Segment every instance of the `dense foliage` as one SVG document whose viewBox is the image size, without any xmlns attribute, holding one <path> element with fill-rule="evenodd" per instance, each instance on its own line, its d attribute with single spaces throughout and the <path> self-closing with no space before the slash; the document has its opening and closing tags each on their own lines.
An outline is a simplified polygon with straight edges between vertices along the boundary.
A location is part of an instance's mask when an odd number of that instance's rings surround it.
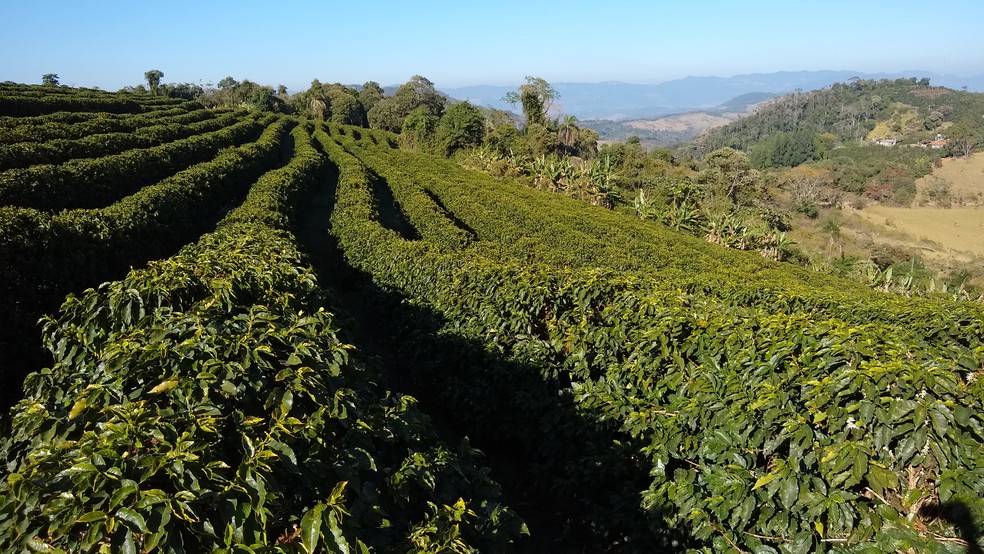
<svg viewBox="0 0 984 554">
<path fill-rule="evenodd" d="M 638 529 L 628 544 L 643 545 L 669 527 L 690 529 L 690 546 L 708 549 L 805 552 L 840 545 L 864 545 L 869 551 L 950 550 L 945 515 L 967 508 L 980 526 L 984 455 L 979 372 L 984 355 L 979 306 L 959 305 L 957 318 L 936 302 L 901 302 L 891 297 L 863 292 L 821 276 L 795 273 L 737 253 L 731 259 L 733 273 L 708 244 L 645 260 L 645 247 L 657 249 L 659 231 L 637 224 L 603 225 L 603 213 L 515 189 L 458 171 L 436 159 L 412 158 L 391 150 L 375 137 L 355 140 L 337 130 L 331 136 L 369 167 L 335 147 L 325 146 L 342 173 L 333 227 L 348 258 L 378 281 L 432 307 L 448 321 L 444 332 L 477 341 L 516 364 L 536 370 L 590 420 L 615 423 L 611 438 L 624 444 L 651 467 L 652 481 L 636 499 L 651 515 L 649 537 Z M 453 366 L 428 377 L 454 380 L 440 398 L 479 421 L 502 421 L 494 430 L 527 445 L 544 444 L 536 463 L 552 468 L 552 442 L 542 433 L 552 398 L 496 396 L 494 368 Z M 428 227 L 415 223 L 423 239 L 409 242 L 374 218 L 371 176 L 397 175 L 395 167 L 411 174 L 452 215 L 416 207 L 429 196 L 407 194 L 405 184 L 391 188 L 409 217 L 435 220 Z M 428 231 L 455 225 L 476 234 L 478 243 L 449 254 L 451 233 Z M 647 276 L 590 267 L 615 263 L 647 268 Z M 589 498 L 601 514 L 610 498 Z"/>
<path fill-rule="evenodd" d="M 239 173 L 238 185 L 252 183 L 244 202 L 219 222 L 218 229 L 185 246 L 179 253 L 65 300 L 58 315 L 46 318 L 43 335 L 54 365 L 29 375 L 0 447 L 4 468 L 0 485 L 0 542 L 5 550 L 222 551 L 501 551 L 521 531 L 521 523 L 498 499 L 500 493 L 465 442 L 455 450 L 444 445 L 414 399 L 385 389 L 378 377 L 340 337 L 335 317 L 321 308 L 326 300 L 290 231 L 303 198 L 327 177 L 325 158 L 311 142 L 306 125 L 278 119 L 269 126 L 272 152 L 288 151 L 290 161 L 278 170 L 276 161 L 254 150 L 248 159 L 269 169 L 258 179 Z M 148 241 L 138 230 L 119 226 L 120 240 Z M 195 202 L 172 187 L 169 201 L 189 209 Z M 220 204 L 220 198 L 198 197 L 201 206 Z M 121 250 L 135 250 L 139 245 L 120 242 Z M 177 227 L 195 228 L 177 218 Z"/>
<path fill-rule="evenodd" d="M 927 79 L 899 79 L 875 81 L 853 80 L 849 83 L 838 83 L 821 90 L 778 97 L 754 114 L 703 134 L 680 151 L 682 155 L 700 158 L 719 148 L 728 147 L 747 152 L 756 168 L 791 167 L 820 159 L 820 166 L 833 168 L 831 185 L 848 192 L 861 193 L 874 200 L 904 205 L 912 201 L 915 191 L 914 180 L 931 172 L 933 162 L 945 154 L 966 156 L 984 144 L 984 124 L 979 116 L 984 106 L 984 95 L 930 86 Z M 942 138 L 943 142 L 927 149 L 929 142 Z M 872 144 L 880 140 L 886 145 Z"/>
<path fill-rule="evenodd" d="M 628 144 L 578 166 L 552 155 L 582 151 L 576 121 L 546 118 L 551 90 L 533 78 L 516 96 L 528 112 L 526 128 L 479 127 L 483 114 L 466 104 L 448 105 L 417 77 L 390 98 L 369 84 L 360 91 L 315 83 L 298 107 L 311 118 L 224 111 L 215 114 L 153 94 L 114 95 L 49 86 L 50 97 L 29 86 L 4 92 L 25 115 L 0 119 L 19 139 L 3 143 L 11 161 L 0 211 L 0 307 L 7 313 L 0 353 L 10 410 L 0 447 L 0 546 L 9 551 L 442 552 L 536 550 L 758 552 L 956 552 L 974 548 L 984 522 L 984 311 L 980 304 L 879 294 L 864 286 L 673 232 L 657 222 L 613 211 L 618 171 L 636 170 L 639 191 L 659 191 L 676 209 L 680 227 L 695 199 L 737 208 L 752 207 L 756 184 L 749 156 L 731 148 L 717 149 L 684 180 L 666 153 L 641 154 Z M 553 148 L 530 159 L 521 182 L 463 169 L 445 155 L 478 145 L 492 163 L 497 143 Z M 341 124 L 362 115 L 384 122 L 404 135 Z M 796 158 L 809 141 L 784 129 L 783 152 Z M 342 297 L 322 286 L 309 259 L 347 292 Z M 31 355 L 39 316 L 47 359 Z M 132 111 L 94 118 L 98 102 Z M 643 183 L 648 167 L 664 173 L 665 181 Z M 41 187 L 43 172 L 68 172 Z M 68 113 L 45 112 L 48 106 L 78 106 Z M 137 183 L 150 164 L 162 173 Z M 471 443 L 488 452 L 484 469 Z M 534 189 L 564 191 L 585 202 Z M 520 516 L 533 522 L 528 540 Z M 356 307 L 348 315 L 325 306 Z"/>
</svg>

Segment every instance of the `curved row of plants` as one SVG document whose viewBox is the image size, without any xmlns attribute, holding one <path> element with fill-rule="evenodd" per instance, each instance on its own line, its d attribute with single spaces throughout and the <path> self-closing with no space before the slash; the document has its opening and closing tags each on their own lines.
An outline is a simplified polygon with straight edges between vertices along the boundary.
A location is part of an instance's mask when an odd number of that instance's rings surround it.
<svg viewBox="0 0 984 554">
<path fill-rule="evenodd" d="M 244 203 L 211 232 L 172 257 L 66 300 L 59 315 L 45 323 L 45 339 L 56 363 L 26 380 L 26 396 L 15 408 L 11 431 L 0 444 L 4 475 L 0 488 L 0 545 L 7 550 L 223 552 L 480 551 L 502 551 L 521 529 L 521 524 L 498 500 L 498 488 L 474 462 L 467 446 L 455 451 L 442 444 L 412 398 L 392 393 L 376 384 L 378 378 L 340 338 L 334 316 L 320 309 L 323 294 L 289 231 L 291 213 L 317 180 L 324 178 L 325 163 L 302 124 L 293 130 L 294 156 L 288 165 L 261 176 Z"/>
<path fill-rule="evenodd" d="M 21 87 L 2 84 L 0 88 L 0 116 L 14 116 L 18 117 L 42 115 L 62 111 L 94 111 L 110 113 L 138 113 L 149 108 L 179 104 L 186 100 L 163 97 L 154 97 L 123 93 L 112 93 L 92 90 L 72 89 L 60 89 L 56 87 Z"/>
<path fill-rule="evenodd" d="M 367 177 L 376 189 L 384 188 L 390 190 L 398 207 L 422 238 L 431 242 L 441 248 L 452 252 L 462 249 L 475 239 L 472 233 L 455 222 L 452 215 L 445 209 L 430 195 L 416 183 L 412 176 L 396 168 L 386 165 L 376 164 Z M 342 136 L 336 139 L 350 153 L 358 158 L 360 151 L 350 137 Z"/>
<path fill-rule="evenodd" d="M 908 298 L 875 292 L 853 282 L 770 261 L 754 255 L 717 248 L 698 239 L 674 233 L 654 223 L 631 218 L 554 195 L 546 195 L 523 186 L 462 169 L 449 160 L 422 154 L 412 154 L 386 147 L 387 141 L 362 138 L 353 151 L 371 159 L 373 167 L 398 167 L 413 178 L 419 186 L 431 192 L 483 242 L 491 242 L 517 259 L 563 267 L 602 267 L 643 272 L 690 293 L 715 297 L 729 304 L 753 306 L 791 314 L 816 312 L 857 324 L 880 322 L 912 330 L 913 340 L 928 341 L 938 349 L 952 345 L 976 348 L 984 344 L 984 307 L 974 303 L 949 301 L 945 299 Z"/>
<path fill-rule="evenodd" d="M 186 102 L 175 107 L 136 114 L 108 114 L 100 112 L 58 112 L 38 117 L 0 117 L 0 126 L 3 130 L 0 140 L 1 144 L 12 144 L 22 142 L 43 142 L 51 140 L 65 140 L 78 139 L 97 134 L 132 131 L 143 127 L 161 124 L 188 124 L 212 118 L 216 112 L 203 108 L 200 104 L 193 102 Z"/>
<path fill-rule="evenodd" d="M 190 167 L 103 208 L 67 210 L 53 214 L 29 208 L 0 207 L 0 278 L 0 306 L 5 314 L 0 326 L 0 369 L 4 382 L 19 383 L 24 373 L 14 362 L 36 345 L 31 339 L 33 323 L 46 310 L 54 309 L 66 294 L 124 274 L 132 266 L 173 253 L 181 246 L 208 229 L 231 204 L 246 194 L 248 185 L 264 172 L 281 164 L 286 137 L 294 121 L 274 118 L 257 141 L 224 151 L 214 159 Z M 0 390 L 5 406 L 9 405 L 16 388 Z"/>
<path fill-rule="evenodd" d="M 650 463 L 653 481 L 635 497 L 641 507 L 654 514 L 649 529 L 656 535 L 668 526 L 688 528 L 695 546 L 721 551 L 804 552 L 849 546 L 870 551 L 954 551 L 961 543 L 952 524 L 940 516 L 961 505 L 980 527 L 984 520 L 984 391 L 979 334 L 959 329 L 959 316 L 950 321 L 951 341 L 913 338 L 916 331 L 881 322 L 859 324 L 808 311 L 782 312 L 681 291 L 674 282 L 606 269 L 564 269 L 494 254 L 504 244 L 474 252 L 443 253 L 425 241 L 406 241 L 376 222 L 367 168 L 337 145 L 325 146 L 341 174 L 332 225 L 348 260 L 379 283 L 430 307 L 447 320 L 445 332 L 482 342 L 491 351 L 541 371 L 543 380 L 562 383 L 580 412 L 595 420 L 613 422 L 632 439 L 634 454 Z M 447 402 L 468 412 L 470 421 L 499 421 L 502 406 L 482 401 L 496 385 L 494 371 L 448 365 L 443 383 Z M 537 414 L 549 399 L 528 396 L 509 408 Z M 936 304 L 935 322 L 947 322 L 947 304 Z M 452 353 L 429 352 L 425 354 L 453 360 Z M 525 431 L 504 426 L 500 432 L 514 435 Z M 555 248 L 576 247 L 564 241 Z"/>
<path fill-rule="evenodd" d="M 75 158 L 92 158 L 140 148 L 148 148 L 202 134 L 218 131 L 242 121 L 245 114 L 230 112 L 217 117 L 213 116 L 197 122 L 163 123 L 139 127 L 126 132 L 106 133 L 88 135 L 83 138 L 64 140 L 47 140 L 43 142 L 23 142 L 0 146 L 0 170 L 46 164 L 60 164 Z"/>
<path fill-rule="evenodd" d="M 214 158 L 222 149 L 256 140 L 260 133 L 276 119 L 276 115 L 268 114 L 262 118 L 254 115 L 227 120 L 231 124 L 215 131 L 199 133 L 156 146 L 138 147 L 99 157 L 74 159 L 63 163 L 32 165 L 0 172 L 0 205 L 9 205 L 46 210 L 98 207 L 122 198 L 190 166 Z M 133 140 L 125 139 L 118 146 L 125 147 Z"/>
</svg>

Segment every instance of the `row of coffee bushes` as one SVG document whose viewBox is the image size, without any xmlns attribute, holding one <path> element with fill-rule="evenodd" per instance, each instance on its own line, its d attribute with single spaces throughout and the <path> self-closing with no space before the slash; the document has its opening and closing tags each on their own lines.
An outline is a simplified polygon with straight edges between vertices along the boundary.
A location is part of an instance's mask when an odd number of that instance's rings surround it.
<svg viewBox="0 0 984 554">
<path fill-rule="evenodd" d="M 42 313 L 54 308 L 66 294 L 123 274 L 132 266 L 167 255 L 205 231 L 246 192 L 259 175 L 283 163 L 283 148 L 294 121 L 274 118 L 257 141 L 224 151 L 213 159 L 190 167 L 103 208 L 68 210 L 53 214 L 28 208 L 0 207 L 0 276 L 0 304 L 5 314 L 0 335 L 0 366 L 3 382 L 17 384 L 25 373 L 6 373 L 20 370 L 17 363 L 36 342 L 31 340 L 33 324 Z M 5 407 L 17 387 L 6 387 L 2 393 Z"/>
<path fill-rule="evenodd" d="M 687 292 L 717 298 L 729 304 L 752 306 L 787 313 L 814 312 L 857 324 L 880 322 L 912 331 L 913 341 L 929 341 L 937 349 L 958 348 L 947 356 L 956 357 L 968 347 L 973 351 L 984 345 L 984 306 L 977 303 L 950 301 L 946 299 L 908 298 L 871 291 L 855 282 L 819 274 L 800 267 L 772 262 L 754 254 L 724 249 L 669 230 L 656 223 L 639 220 L 556 195 L 547 195 L 513 182 L 494 179 L 484 174 L 465 170 L 444 158 L 404 152 L 387 147 L 388 142 L 364 136 L 357 143 L 374 164 L 398 167 L 434 195 L 482 241 L 491 242 L 517 259 L 563 267 L 600 267 L 643 272 Z M 980 365 L 984 360 L 976 355 L 964 363 Z"/>
<path fill-rule="evenodd" d="M 38 117 L 0 117 L 0 144 L 13 144 L 21 142 L 45 142 L 51 140 L 63 140 L 78 139 L 97 134 L 134 131 L 140 128 L 162 124 L 188 124 L 212 118 L 219 112 L 203 108 L 192 101 L 164 110 L 158 110 L 136 114 L 109 114 L 101 112 L 58 112 Z"/>
<path fill-rule="evenodd" d="M 108 113 L 136 113 L 157 107 L 180 104 L 187 101 L 179 99 L 122 93 L 112 93 L 93 90 L 51 87 L 28 87 L 13 85 L 0 85 L 0 116 L 36 116 L 61 111 L 96 111 Z"/>
<path fill-rule="evenodd" d="M 269 114 L 264 117 L 249 116 L 232 119 L 227 127 L 154 146 L 128 150 L 100 157 L 75 159 L 63 163 L 34 165 L 0 172 L 0 204 L 45 210 L 100 207 L 126 196 L 192 165 L 211 159 L 223 149 L 256 140 L 257 136 L 277 118 L 274 114 Z M 35 149 L 29 148 L 25 154 L 27 160 L 31 160 Z"/>
<path fill-rule="evenodd" d="M 168 142 L 217 131 L 246 119 L 242 113 L 226 113 L 216 117 L 210 117 L 201 121 L 189 123 L 180 122 L 162 123 L 136 128 L 131 131 L 90 135 L 84 138 L 63 140 L 56 139 L 43 142 L 24 142 L 4 145 L 0 146 L 0 170 L 43 164 L 59 164 L 75 158 L 92 158 L 139 148 L 148 148 Z"/>
<path fill-rule="evenodd" d="M 399 208 L 422 238 L 452 252 L 465 247 L 475 238 L 473 233 L 462 227 L 459 222 L 416 182 L 412 176 L 395 167 L 385 164 L 375 163 L 369 179 L 377 183 L 374 188 L 389 189 Z M 351 137 L 340 136 L 339 143 L 356 155 L 362 150 L 356 147 Z"/>
<path fill-rule="evenodd" d="M 293 130 L 294 156 L 288 165 L 261 176 L 244 203 L 211 232 L 172 257 L 66 301 L 57 317 L 46 320 L 45 339 L 56 363 L 26 380 L 26 397 L 15 407 L 11 431 L 0 444 L 5 469 L 0 488 L 0 544 L 6 550 L 207 552 L 504 551 L 522 525 L 498 500 L 497 486 L 473 462 L 467 448 L 457 452 L 439 442 L 432 427 L 411 398 L 389 392 L 339 337 L 334 317 L 319 308 L 323 294 L 289 232 L 290 214 L 314 182 L 324 177 L 325 160 L 312 145 L 306 129 L 301 124 Z"/>
<path fill-rule="evenodd" d="M 807 552 L 848 545 L 876 552 L 918 551 L 945 552 L 960 542 L 957 528 L 940 515 L 962 511 L 980 527 L 984 522 L 984 436 L 981 346 L 968 346 L 958 334 L 949 345 L 887 322 L 858 324 L 811 311 L 774 312 L 758 305 L 681 291 L 673 281 L 606 269 L 564 269 L 500 255 L 492 260 L 466 249 L 456 253 L 441 252 L 425 241 L 406 241 L 375 222 L 368 168 L 338 147 L 328 147 L 341 175 L 332 226 L 350 263 L 371 275 L 376 282 L 436 311 L 446 321 L 445 332 L 478 342 L 518 367 L 539 369 L 543 382 L 568 383 L 562 391 L 585 417 L 600 423 L 611 422 L 631 437 L 632 455 L 649 463 L 652 482 L 638 490 L 638 506 L 652 514 L 648 529 L 656 536 L 669 527 L 688 530 L 690 546 L 718 551 Z M 517 429 L 517 413 L 550 413 L 539 406 L 555 399 L 526 396 L 512 400 L 494 395 L 496 368 L 455 365 L 453 352 L 419 352 L 445 361 L 444 400 L 487 426 L 501 421 L 503 435 L 534 433 L 526 442 L 549 441 L 544 422 Z M 939 303 L 935 320 L 946 321 L 948 304 Z M 708 280 L 730 279 L 727 272 L 706 271 Z"/>
</svg>

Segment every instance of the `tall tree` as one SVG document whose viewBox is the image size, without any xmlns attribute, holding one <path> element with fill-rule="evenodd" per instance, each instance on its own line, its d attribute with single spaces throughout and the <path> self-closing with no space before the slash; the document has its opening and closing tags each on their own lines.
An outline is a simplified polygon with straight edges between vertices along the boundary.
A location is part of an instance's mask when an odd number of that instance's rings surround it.
<svg viewBox="0 0 984 554">
<path fill-rule="evenodd" d="M 151 93 L 155 95 L 158 93 L 158 89 L 162 78 L 164 77 L 164 73 L 157 69 L 153 69 L 145 72 L 144 76 L 148 84 Z"/>
<path fill-rule="evenodd" d="M 227 76 L 218 82 L 217 86 L 220 90 L 225 91 L 230 91 L 234 89 L 240 85 L 237 80 L 230 76 Z"/>
<path fill-rule="evenodd" d="M 749 193 L 754 182 L 754 175 L 747 154 L 727 147 L 716 150 L 708 155 L 704 162 L 705 166 L 698 176 L 699 181 L 708 185 L 708 191 L 713 195 L 724 195 L 735 205 L 744 204 L 748 199 Z"/>
<path fill-rule="evenodd" d="M 966 117 L 955 123 L 946 130 L 947 136 L 947 146 L 952 155 L 966 157 L 970 155 L 984 144 L 984 119 L 972 116 Z"/>
<path fill-rule="evenodd" d="M 47 86 L 59 86 L 59 78 L 58 74 L 51 73 L 47 73 L 42 75 L 42 85 Z"/>
<path fill-rule="evenodd" d="M 570 154 L 576 142 L 579 128 L 576 117 L 572 115 L 566 115 L 561 121 L 559 125 L 559 138 L 561 146 Z"/>
<path fill-rule="evenodd" d="M 327 94 L 329 102 L 330 115 L 331 121 L 342 124 L 362 126 L 366 124 L 365 117 L 365 111 L 355 94 L 343 87 L 339 86 L 332 86 L 329 90 Z"/>
<path fill-rule="evenodd" d="M 359 99 L 364 108 L 368 112 L 380 100 L 384 97 L 384 92 L 381 86 L 376 81 L 370 81 L 365 83 L 359 93 Z"/>
<path fill-rule="evenodd" d="M 445 112 L 438 124 L 436 134 L 437 147 L 446 155 L 450 155 L 459 149 L 479 146 L 482 142 L 484 134 L 484 119 L 480 110 L 466 101 L 452 105 Z"/>
<path fill-rule="evenodd" d="M 409 113 L 419 107 L 425 107 L 434 117 L 440 117 L 443 113 L 447 98 L 437 91 L 433 83 L 425 77 L 419 75 L 415 75 L 397 90 L 395 97 L 401 106 Z"/>
<path fill-rule="evenodd" d="M 548 122 L 548 114 L 553 102 L 559 95 L 548 82 L 538 77 L 526 76 L 527 83 L 519 87 L 517 91 L 507 93 L 504 99 L 509 103 L 521 105 L 527 126 L 536 124 L 546 126 Z"/>
<path fill-rule="evenodd" d="M 430 150 L 432 146 L 436 128 L 439 121 L 426 107 L 422 106 L 413 110 L 404 120 L 401 130 L 401 135 L 400 139 L 403 146 L 411 150 Z"/>
</svg>

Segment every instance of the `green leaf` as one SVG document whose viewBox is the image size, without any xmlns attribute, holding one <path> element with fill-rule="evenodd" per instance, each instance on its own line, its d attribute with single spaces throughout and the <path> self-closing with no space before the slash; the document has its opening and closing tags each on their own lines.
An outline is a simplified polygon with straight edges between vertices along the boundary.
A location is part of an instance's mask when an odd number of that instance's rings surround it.
<svg viewBox="0 0 984 554">
<path fill-rule="evenodd" d="M 120 551 L 124 554 L 137 554 L 138 552 L 134 539 L 133 534 L 131 530 L 127 530 Z"/>
<path fill-rule="evenodd" d="M 788 551 L 794 554 L 807 554 L 813 551 L 813 534 L 808 531 L 804 531 L 795 535 L 788 547 Z"/>
<path fill-rule="evenodd" d="M 147 394 L 157 394 L 168 391 L 174 388 L 178 385 L 179 381 L 176 379 L 170 379 L 163 382 L 152 388 Z"/>
<path fill-rule="evenodd" d="M 289 389 L 284 392 L 280 405 L 281 417 L 286 416 L 290 411 L 293 405 L 293 394 Z"/>
<path fill-rule="evenodd" d="M 301 522 L 301 545 L 305 552 L 309 553 L 313 553 L 317 546 L 321 536 L 322 515 L 327 506 L 325 504 L 319 503 L 304 515 Z"/>
<path fill-rule="evenodd" d="M 757 479 L 757 480 L 752 489 L 753 491 L 767 485 L 771 482 L 776 478 L 776 474 L 772 473 L 769 473 Z"/>
<path fill-rule="evenodd" d="M 105 520 L 108 517 L 106 513 L 102 511 L 93 511 L 79 517 L 76 521 L 79 523 L 88 523 Z"/>
<path fill-rule="evenodd" d="M 334 487 L 329 499 L 328 504 L 332 506 L 338 506 L 343 499 L 344 491 L 347 485 L 348 481 L 341 481 Z"/>
<path fill-rule="evenodd" d="M 794 477 L 790 477 L 785 479 L 780 489 L 780 499 L 783 505 L 787 510 L 791 509 L 798 499 L 799 493 L 799 485 L 797 481 Z"/>
<path fill-rule="evenodd" d="M 115 517 L 124 522 L 131 530 L 143 533 L 148 533 L 149 531 L 144 517 L 133 509 L 125 507 L 121 507 L 115 514 Z"/>
<path fill-rule="evenodd" d="M 54 547 L 46 543 L 35 537 L 29 540 L 26 545 L 29 551 L 42 553 L 53 552 L 57 551 Z"/>
<path fill-rule="evenodd" d="M 138 491 L 138 487 L 134 481 L 130 480 L 123 480 L 116 488 L 111 497 L 109 507 L 111 509 L 119 505 L 128 497 Z"/>
<path fill-rule="evenodd" d="M 937 409 L 930 409 L 930 415 L 934 429 L 938 437 L 944 438 L 949 425 L 949 421 L 946 415 Z"/>
<path fill-rule="evenodd" d="M 74 403 L 68 414 L 68 419 L 72 420 L 79 416 L 87 407 L 87 399 L 83 397 Z"/>
<path fill-rule="evenodd" d="M 329 528 L 331 531 L 333 539 L 333 544 L 328 545 L 332 551 L 341 554 L 349 554 L 350 550 L 347 542 L 345 539 L 339 524 L 335 511 L 333 510 L 329 512 Z"/>
</svg>

